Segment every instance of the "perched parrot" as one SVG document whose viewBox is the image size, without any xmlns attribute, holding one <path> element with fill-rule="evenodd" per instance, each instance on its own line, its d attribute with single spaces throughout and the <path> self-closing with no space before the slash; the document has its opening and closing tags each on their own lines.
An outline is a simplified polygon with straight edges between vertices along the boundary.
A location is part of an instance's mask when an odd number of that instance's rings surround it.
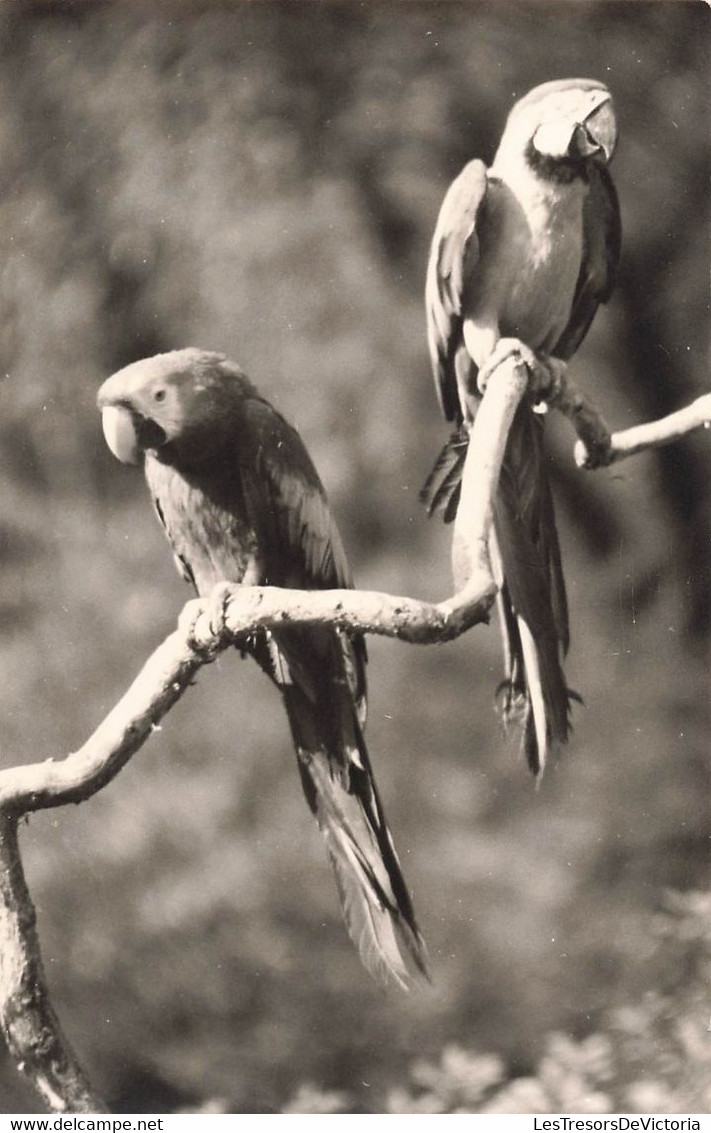
<svg viewBox="0 0 711 1133">
<path fill-rule="evenodd" d="M 209 596 L 219 582 L 315 589 L 352 587 L 353 583 L 340 536 L 318 474 L 297 432 L 263 399 L 242 371 L 222 355 L 186 348 L 135 362 L 113 375 L 99 388 L 98 399 L 106 442 L 119 461 L 142 464 L 155 509 L 170 542 L 181 574 L 201 596 Z M 366 968 L 380 982 L 408 987 L 414 978 L 427 974 L 426 952 L 377 791 L 363 733 L 366 703 L 365 648 L 363 637 L 328 627 L 295 628 L 255 632 L 242 646 L 277 685 L 282 695 L 291 728 L 304 794 L 326 840 L 348 929 Z"/>
<path fill-rule="evenodd" d="M 491 168 L 476 160 L 470 161 L 448 189 L 438 217 L 427 271 L 426 306 L 429 350 L 438 394 L 445 417 L 458 425 L 422 491 L 431 513 L 441 509 L 447 522 L 456 515 L 470 426 L 479 395 L 496 366 L 510 355 L 518 355 L 533 372 L 565 364 L 582 342 L 600 303 L 607 301 L 613 288 L 621 243 L 619 205 L 608 167 L 616 143 L 616 121 L 610 93 L 602 83 L 582 78 L 540 84 L 513 106 Z M 504 644 L 505 679 L 502 684 L 504 720 L 521 725 L 524 751 L 533 774 L 539 774 L 552 747 L 568 738 L 570 697 L 561 663 L 569 643 L 567 600 L 543 442 L 543 417 L 528 399 L 519 407 L 510 433 L 494 507 L 492 561 L 499 586 L 499 610 Z"/>
</svg>

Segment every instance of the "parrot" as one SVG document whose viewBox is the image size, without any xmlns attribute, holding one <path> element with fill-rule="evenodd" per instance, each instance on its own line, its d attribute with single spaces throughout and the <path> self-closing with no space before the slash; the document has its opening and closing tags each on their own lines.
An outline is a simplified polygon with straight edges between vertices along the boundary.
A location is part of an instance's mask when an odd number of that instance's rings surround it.
<svg viewBox="0 0 711 1133">
<path fill-rule="evenodd" d="M 352 588 L 353 580 L 340 535 L 318 473 L 297 431 L 262 397 L 243 371 L 223 354 L 188 347 L 133 362 L 109 377 L 97 391 L 104 435 L 110 451 L 123 463 L 142 464 L 155 510 L 169 540 L 180 573 L 201 597 L 216 599 L 221 583 L 315 589 Z M 379 984 L 409 989 L 416 980 L 429 979 L 427 953 L 378 793 L 364 736 L 366 708 L 366 652 L 363 636 L 328 626 L 257 630 L 239 643 L 243 653 L 251 655 L 280 691 L 288 718 L 305 798 L 326 840 L 346 925 L 366 968 Z"/>
<path fill-rule="evenodd" d="M 427 267 L 425 297 L 428 348 L 439 401 L 445 418 L 456 426 L 420 493 L 430 515 L 441 510 L 447 523 L 456 517 L 470 427 L 491 373 L 509 357 L 523 362 L 534 379 L 558 375 L 583 341 L 600 304 L 610 300 L 621 250 L 620 208 L 609 168 L 618 136 L 611 93 L 601 81 L 575 78 L 545 82 L 514 103 L 490 168 L 477 158 L 467 163 L 446 192 L 437 220 Z M 510 431 L 493 508 L 493 530 L 490 549 L 503 642 L 505 677 L 498 690 L 505 725 L 517 724 L 529 768 L 538 777 L 551 753 L 569 738 L 571 699 L 581 699 L 567 687 L 562 665 L 570 640 L 566 590 L 543 441 L 545 404 L 528 397 L 519 405 Z"/>
</svg>

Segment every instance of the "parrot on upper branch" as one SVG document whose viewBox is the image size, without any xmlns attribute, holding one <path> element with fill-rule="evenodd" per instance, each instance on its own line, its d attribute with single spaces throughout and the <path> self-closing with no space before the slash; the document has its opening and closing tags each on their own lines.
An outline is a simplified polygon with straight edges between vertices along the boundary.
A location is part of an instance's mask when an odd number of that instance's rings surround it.
<svg viewBox="0 0 711 1133">
<path fill-rule="evenodd" d="M 600 303 L 607 302 L 613 289 L 621 244 L 620 208 L 608 168 L 616 143 L 616 121 L 610 92 L 602 83 L 584 78 L 551 81 L 536 87 L 513 106 L 491 167 L 472 159 L 451 185 L 441 207 L 433 239 L 426 278 L 426 307 L 429 353 L 443 415 L 458 427 L 444 448 L 421 494 L 431 513 L 442 509 L 447 523 L 456 515 L 469 433 L 478 398 L 495 368 L 510 355 L 523 360 L 534 377 L 553 373 L 573 355 L 584 338 Z M 568 739 L 570 698 L 561 663 L 569 644 L 567 599 L 543 442 L 543 417 L 526 398 L 518 409 L 510 432 L 494 506 L 494 531 L 490 549 L 499 592 L 498 601 L 505 656 L 505 679 L 502 684 L 504 721 L 520 723 L 527 762 L 535 775 L 542 770 L 550 749 Z"/>
<path fill-rule="evenodd" d="M 317 472 L 297 432 L 261 396 L 242 371 L 222 355 L 189 348 L 134 362 L 107 379 L 97 393 L 105 438 L 113 454 L 122 462 L 142 463 L 155 509 L 171 544 L 180 573 L 201 596 L 209 596 L 220 582 L 312 589 L 353 587 L 342 541 Z M 379 982 L 408 987 L 414 978 L 427 975 L 426 951 L 381 804 L 363 734 L 366 703 L 366 654 L 363 636 L 327 626 L 254 631 L 241 647 L 253 657 L 282 693 L 293 738 L 303 790 L 327 843 L 347 927 L 366 968 Z"/>
</svg>

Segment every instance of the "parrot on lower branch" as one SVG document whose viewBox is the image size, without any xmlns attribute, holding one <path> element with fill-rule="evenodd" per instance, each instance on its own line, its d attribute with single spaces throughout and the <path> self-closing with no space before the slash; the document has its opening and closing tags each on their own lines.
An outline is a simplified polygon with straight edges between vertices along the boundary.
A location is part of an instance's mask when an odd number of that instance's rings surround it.
<svg viewBox="0 0 711 1133">
<path fill-rule="evenodd" d="M 113 375 L 99 388 L 98 399 L 106 442 L 119 461 L 142 464 L 155 509 L 170 542 L 180 572 L 201 596 L 209 596 L 219 582 L 312 589 L 353 587 L 342 542 L 318 474 L 297 432 L 263 399 L 242 371 L 222 355 L 186 348 L 136 362 Z M 327 843 L 348 930 L 368 971 L 380 982 L 408 987 L 415 977 L 428 975 L 426 952 L 379 798 L 363 733 L 366 701 L 365 646 L 362 636 L 325 626 L 254 632 L 243 646 L 280 689 L 291 728 L 303 790 Z"/>
<path fill-rule="evenodd" d="M 429 351 L 438 395 L 445 417 L 458 427 L 441 454 L 421 494 L 431 513 L 442 509 L 446 522 L 456 515 L 465 456 L 477 401 L 494 369 L 508 357 L 520 358 L 534 375 L 550 375 L 574 354 L 585 336 L 600 303 L 608 301 L 614 284 L 621 240 L 619 206 L 608 168 L 616 143 L 616 121 L 610 93 L 602 83 L 585 79 L 550 81 L 532 90 L 512 108 L 491 168 L 478 160 L 470 161 L 448 189 L 438 217 L 427 271 L 426 306 Z M 494 506 L 494 530 L 490 550 L 497 583 L 506 672 L 502 687 L 504 719 L 521 724 L 525 754 L 533 774 L 541 772 L 551 747 L 568 739 L 570 698 L 561 664 L 569 642 L 566 590 L 543 446 L 543 418 L 525 398 L 518 409 L 510 432 Z"/>
</svg>

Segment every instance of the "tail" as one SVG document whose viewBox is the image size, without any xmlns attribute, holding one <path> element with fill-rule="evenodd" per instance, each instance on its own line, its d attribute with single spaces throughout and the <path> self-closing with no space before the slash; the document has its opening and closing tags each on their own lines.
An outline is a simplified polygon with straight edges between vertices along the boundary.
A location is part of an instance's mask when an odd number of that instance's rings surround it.
<svg viewBox="0 0 711 1133">
<path fill-rule="evenodd" d="M 367 970 L 381 985 L 395 984 L 406 990 L 420 977 L 429 979 L 425 946 L 379 798 L 362 729 L 359 708 L 353 694 L 349 642 L 334 631 L 300 631 L 297 647 L 291 630 L 287 648 L 280 639 L 280 650 L 289 667 L 288 678 L 280 682 L 296 749 L 301 780 L 306 798 L 325 838 L 334 872 L 346 926 Z M 319 654 L 317 668 L 313 660 Z"/>
<path fill-rule="evenodd" d="M 520 726 L 523 749 L 532 773 L 540 774 L 553 747 L 566 742 L 570 731 L 569 714 L 572 694 L 568 691 L 561 663 L 569 643 L 567 599 L 550 487 L 544 461 L 542 419 L 523 404 L 518 410 L 510 432 L 494 507 L 495 538 L 492 542 L 492 563 L 500 586 L 499 607 L 505 657 L 505 677 L 499 689 L 505 722 Z M 420 495 L 430 515 L 441 510 L 447 523 L 456 516 L 468 439 L 468 431 L 462 427 L 447 442 Z"/>
<path fill-rule="evenodd" d="M 469 433 L 464 425 L 460 425 L 452 434 L 440 453 L 419 495 L 420 501 L 426 506 L 429 517 L 441 511 L 445 523 L 452 523 L 456 516 L 461 492 L 461 484 L 464 466 L 469 440 Z"/>
</svg>

